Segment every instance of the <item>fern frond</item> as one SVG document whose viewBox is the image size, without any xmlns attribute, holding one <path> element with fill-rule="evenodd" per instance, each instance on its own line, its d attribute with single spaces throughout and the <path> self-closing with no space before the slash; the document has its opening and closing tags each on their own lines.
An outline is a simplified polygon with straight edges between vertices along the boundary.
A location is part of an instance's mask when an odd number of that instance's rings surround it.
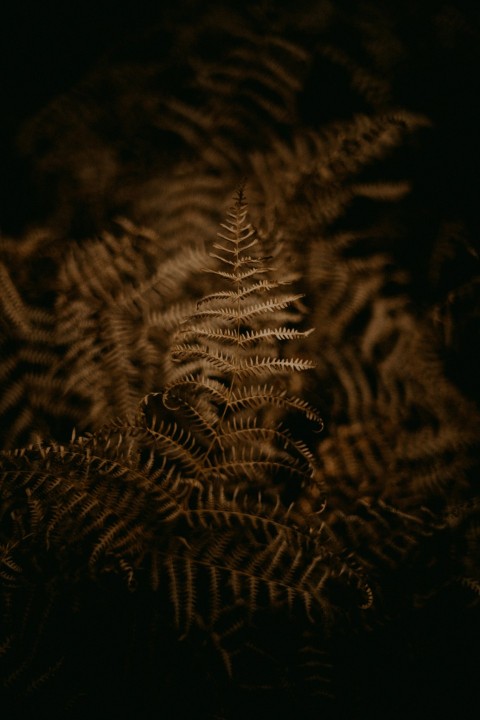
<svg viewBox="0 0 480 720">
<path fill-rule="evenodd" d="M 209 303 L 216 300 L 220 301 L 224 300 L 229 302 L 230 304 L 234 301 L 243 299 L 252 294 L 262 291 L 266 292 L 286 284 L 290 284 L 289 282 L 285 282 L 268 280 L 260 280 L 257 282 L 253 283 L 247 287 L 243 287 L 237 290 L 221 291 L 207 295 L 197 301 L 197 308 L 201 307 L 204 303 Z"/>
<path fill-rule="evenodd" d="M 256 418 L 243 420 L 234 415 L 232 419 L 225 422 L 217 431 L 216 442 L 222 450 L 229 446 L 235 447 L 239 445 L 239 453 L 248 448 L 249 452 L 257 446 L 261 449 L 262 447 L 269 448 L 272 454 L 280 453 L 280 449 L 287 450 L 291 461 L 298 455 L 304 458 L 308 466 L 312 468 L 314 464 L 314 457 L 305 444 L 290 437 L 284 429 L 272 427 L 265 427 L 256 423 Z"/>
<path fill-rule="evenodd" d="M 184 247 L 172 257 L 165 256 L 157 234 L 139 229 L 131 223 L 123 223 L 117 234 L 105 233 L 98 241 L 86 242 L 68 252 L 59 270 L 59 289 L 56 309 L 59 335 L 65 348 L 61 358 L 52 363 L 51 374 L 63 381 L 67 399 L 76 393 L 90 410 L 83 414 L 83 427 L 98 427 L 110 417 L 133 414 L 141 397 L 155 388 L 165 371 L 164 358 L 171 331 L 193 306 L 193 300 L 186 302 L 182 296 L 182 289 L 189 281 L 192 271 L 205 261 L 206 253 L 199 247 Z M 98 271 L 92 274 L 91 267 L 97 267 Z"/>
<path fill-rule="evenodd" d="M 291 328 L 265 328 L 261 330 L 253 330 L 245 332 L 238 332 L 229 328 L 223 329 L 218 329 L 213 326 L 193 329 L 186 329 L 180 332 L 187 340 L 190 335 L 193 338 L 198 336 L 217 342 L 228 344 L 236 344 L 243 348 L 247 347 L 250 344 L 258 344 L 259 341 L 267 341 L 274 342 L 276 341 L 293 340 L 306 337 L 314 330 L 301 331 Z"/>
<path fill-rule="evenodd" d="M 164 391 L 163 402 L 187 428 L 192 421 L 197 441 L 205 453 L 201 460 L 205 465 L 202 483 L 221 482 L 228 487 L 236 482 L 239 487 L 248 484 L 251 493 L 273 484 L 282 494 L 282 487 L 290 488 L 285 496 L 298 497 L 304 487 L 316 485 L 318 479 L 313 455 L 305 444 L 291 438 L 287 430 L 281 428 L 281 415 L 290 412 L 301 413 L 308 420 L 322 426 L 319 414 L 300 398 L 290 397 L 282 386 L 283 375 L 312 369 L 315 363 L 303 358 L 280 357 L 280 343 L 302 339 L 310 335 L 311 330 L 304 331 L 281 323 L 287 319 L 291 323 L 298 320 L 290 307 L 303 297 L 297 293 L 286 294 L 277 292 L 283 282 L 255 277 L 258 270 L 267 271 L 263 257 L 250 255 L 251 248 L 260 245 L 256 231 L 248 221 L 247 207 L 242 189 L 237 193 L 236 203 L 227 214 L 221 235 L 225 244 L 214 243 L 223 254 L 212 253 L 212 257 L 233 270 L 224 276 L 231 289 L 212 292 L 200 299 L 195 310 L 182 323 L 175 337 L 183 342 L 173 343 L 169 356 L 179 367 Z M 261 382 L 266 375 L 274 380 L 270 385 Z M 259 383 L 245 381 L 259 378 Z"/>
<path fill-rule="evenodd" d="M 240 388 L 229 396 L 228 400 L 229 406 L 233 412 L 245 407 L 252 409 L 258 409 L 266 404 L 285 408 L 289 410 L 294 410 L 304 414 L 309 420 L 319 425 L 319 429 L 323 428 L 323 421 L 318 412 L 315 408 L 299 398 L 291 397 L 286 396 L 286 391 L 280 391 L 272 386 L 266 385 Z"/>
<path fill-rule="evenodd" d="M 265 274 L 270 272 L 275 268 L 265 267 L 253 267 L 253 268 L 233 273 L 225 270 L 212 268 L 206 268 L 205 271 L 233 282 L 238 283 L 251 278 L 259 274 Z"/>
<path fill-rule="evenodd" d="M 18 329 L 22 335 L 28 334 L 30 327 L 30 323 L 28 310 L 12 280 L 8 271 L 3 262 L 0 262 L 0 281 L 2 289 L 1 297 L 2 309 L 2 313 L 14 327 Z"/>
<path fill-rule="evenodd" d="M 292 294 L 290 295 L 278 296 L 274 298 L 253 304 L 249 306 L 241 306 L 237 307 L 232 302 L 231 306 L 223 308 L 221 307 L 202 310 L 193 315 L 192 320 L 201 320 L 205 318 L 218 318 L 227 321 L 237 321 L 245 323 L 257 316 L 275 312 L 286 308 L 303 297 L 303 294 Z M 246 278 L 235 276 L 239 282 Z"/>
<path fill-rule="evenodd" d="M 200 392 L 206 397 L 210 397 L 212 403 L 219 406 L 224 402 L 228 400 L 229 395 L 228 391 L 223 383 L 212 378 L 206 377 L 199 379 L 193 374 L 187 374 L 183 379 L 174 381 L 165 387 L 163 393 L 152 393 L 143 400 L 148 403 L 148 398 L 161 397 L 164 405 L 168 409 L 174 410 L 180 406 L 184 394 Z"/>
<path fill-rule="evenodd" d="M 314 361 L 299 359 L 267 358 L 256 356 L 258 357 L 239 363 L 235 368 L 235 374 L 242 380 L 248 377 L 282 373 L 285 372 L 292 372 L 309 370 L 315 368 L 316 364 Z"/>
<path fill-rule="evenodd" d="M 303 129 L 286 139 L 273 139 L 271 148 L 266 151 L 257 150 L 251 157 L 254 182 L 251 192 L 257 203 L 275 213 L 275 222 L 280 225 L 285 236 L 291 235 L 294 255 L 299 260 L 293 245 L 298 235 L 317 238 L 334 222 L 344 214 L 347 207 L 363 192 L 361 182 L 358 186 L 350 180 L 360 170 L 398 145 L 405 133 L 416 130 L 428 124 L 426 117 L 398 111 L 371 116 L 358 114 L 352 120 L 333 123 L 319 131 Z M 384 199 L 401 198 L 405 192 L 405 181 L 396 183 L 388 182 L 383 194 Z M 376 198 L 382 199 L 381 181 L 377 186 Z M 271 181 L 272 177 L 281 178 L 274 185 Z M 303 262 L 299 269 L 303 270 Z"/>
<path fill-rule="evenodd" d="M 262 541 L 260 528 L 255 533 L 257 540 L 254 551 L 241 541 L 233 530 L 221 529 L 216 530 L 216 540 L 213 545 L 209 536 L 204 533 L 185 542 L 181 539 L 169 548 L 166 560 L 170 598 L 173 605 L 176 621 L 183 632 L 187 633 L 200 609 L 197 591 L 202 576 L 207 582 L 211 579 L 213 566 L 216 583 L 209 582 L 209 591 L 215 591 L 219 587 L 228 594 L 226 598 L 219 594 L 209 600 L 214 609 L 219 601 L 224 607 L 242 601 L 248 614 L 253 615 L 264 606 L 287 609 L 292 613 L 297 604 L 312 621 L 315 617 L 324 618 L 333 611 L 324 592 L 324 586 L 330 580 L 333 584 L 342 572 L 342 567 L 333 567 L 333 557 L 329 552 L 319 553 L 312 560 L 307 540 L 280 533 L 268 534 Z M 202 616 L 212 622 L 211 609 L 202 609 Z M 245 541 L 249 537 L 247 523 Z M 246 515 L 244 522 L 249 522 Z"/>
</svg>

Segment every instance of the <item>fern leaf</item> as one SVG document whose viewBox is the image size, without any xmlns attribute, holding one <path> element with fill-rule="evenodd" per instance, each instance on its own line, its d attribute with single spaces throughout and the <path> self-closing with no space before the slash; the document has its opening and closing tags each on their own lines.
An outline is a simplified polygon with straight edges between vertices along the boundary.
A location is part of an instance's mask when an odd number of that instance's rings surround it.
<svg viewBox="0 0 480 720">
<path fill-rule="evenodd" d="M 323 427 L 323 421 L 318 412 L 315 408 L 299 398 L 291 397 L 287 397 L 285 391 L 281 392 L 272 386 L 264 385 L 258 386 L 240 388 L 234 393 L 232 393 L 228 400 L 229 406 L 233 412 L 245 407 L 253 409 L 257 409 L 268 404 L 275 406 L 282 407 L 304 413 L 308 420 L 315 422 L 321 430 Z"/>
</svg>

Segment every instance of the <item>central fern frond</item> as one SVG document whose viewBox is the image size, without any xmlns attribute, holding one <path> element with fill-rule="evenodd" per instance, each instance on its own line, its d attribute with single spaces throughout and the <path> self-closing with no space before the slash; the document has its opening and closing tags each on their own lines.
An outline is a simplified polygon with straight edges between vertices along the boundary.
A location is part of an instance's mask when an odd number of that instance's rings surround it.
<svg viewBox="0 0 480 720">
<path fill-rule="evenodd" d="M 249 487 L 256 492 L 274 487 L 289 504 L 298 498 L 303 488 L 313 486 L 320 495 L 314 459 L 307 447 L 293 436 L 285 421 L 286 417 L 298 414 L 321 429 L 322 421 L 316 409 L 300 398 L 289 396 L 285 386 L 285 374 L 312 369 L 315 364 L 309 360 L 288 356 L 284 349 L 286 343 L 300 339 L 311 333 L 294 327 L 302 317 L 298 303 L 303 295 L 286 291 L 287 282 L 274 278 L 275 270 L 261 252 L 260 242 L 255 229 L 249 221 L 246 201 L 241 188 L 210 254 L 218 264 L 208 271 L 219 281 L 220 289 L 199 299 L 195 312 L 185 319 L 176 335 L 170 358 L 178 366 L 172 369 L 170 382 L 163 393 L 163 406 L 175 412 L 175 419 L 190 433 L 198 461 L 200 455 L 210 481 L 213 475 L 220 482 L 231 483 L 235 477 L 235 487 Z"/>
<path fill-rule="evenodd" d="M 278 291 L 289 282 L 268 278 L 275 270 L 260 253 L 260 244 L 255 229 L 248 220 L 248 212 L 242 189 L 239 189 L 235 204 L 227 213 L 227 222 L 221 224 L 223 231 L 218 233 L 221 242 L 214 242 L 212 256 L 220 265 L 208 271 L 228 284 L 228 289 L 207 295 L 197 303 L 197 311 L 186 320 L 179 333 L 184 342 L 172 347 L 172 358 L 180 362 L 199 361 L 197 373 L 204 377 L 218 377 L 220 368 L 221 381 L 229 385 L 233 393 L 239 382 L 243 386 L 245 378 L 273 375 L 286 371 L 306 370 L 315 366 L 311 361 L 296 359 L 283 359 L 276 357 L 278 343 L 287 340 L 294 340 L 309 334 L 313 330 L 303 331 L 285 326 L 299 320 L 299 312 L 291 308 L 303 295 Z"/>
</svg>

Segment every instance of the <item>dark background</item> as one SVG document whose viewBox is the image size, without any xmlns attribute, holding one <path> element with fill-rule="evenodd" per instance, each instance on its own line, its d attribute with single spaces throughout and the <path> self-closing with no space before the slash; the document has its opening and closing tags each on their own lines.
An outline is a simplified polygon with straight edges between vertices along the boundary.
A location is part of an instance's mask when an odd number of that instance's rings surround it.
<svg viewBox="0 0 480 720">
<path fill-rule="evenodd" d="M 29 199 L 25 195 L 26 185 L 19 198 L 18 185 L 28 181 L 30 168 L 14 144 L 21 125 L 57 95 L 67 91 L 104 57 L 139 46 L 138 41 L 144 32 L 156 27 L 163 33 L 163 49 L 157 44 L 155 52 L 167 54 L 175 47 L 175 31 L 201 17 L 207 4 L 192 0 L 174 3 L 143 3 L 21 2 L 4 4 L 0 13 L 3 62 L 3 94 L 1 128 L 1 146 L 5 189 L 3 213 L 7 216 L 2 225 L 7 231 L 18 223 L 18 214 L 29 213 Z M 392 95 L 397 106 L 425 113 L 433 122 L 435 130 L 424 150 L 422 176 L 429 179 L 430 187 L 424 188 L 432 207 L 437 203 L 460 215 L 471 225 L 477 227 L 475 201 L 479 175 L 479 152 L 478 123 L 480 119 L 479 94 L 480 38 L 479 8 L 476 2 L 419 2 L 407 1 L 381 3 L 383 16 L 389 20 L 398 40 L 406 51 L 391 72 Z M 345 19 L 361 17 L 361 3 L 335 2 L 330 39 L 337 39 L 339 45 L 355 52 L 358 35 Z M 295 3 L 245 3 L 242 8 L 260 7 L 263 12 L 280 12 L 285 5 L 309 42 L 317 2 Z M 356 110 L 351 96 L 342 92 L 341 77 L 332 76 L 325 88 L 326 99 L 320 112 L 324 119 L 336 118 Z M 320 109 L 307 105 L 307 112 L 315 114 Z M 238 9 L 238 2 L 220 4 Z"/>
</svg>

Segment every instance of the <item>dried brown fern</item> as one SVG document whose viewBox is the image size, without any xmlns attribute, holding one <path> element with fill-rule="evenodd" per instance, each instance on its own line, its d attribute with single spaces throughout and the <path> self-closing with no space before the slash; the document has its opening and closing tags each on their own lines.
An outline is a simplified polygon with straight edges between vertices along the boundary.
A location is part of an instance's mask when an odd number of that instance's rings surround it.
<svg viewBox="0 0 480 720">
<path fill-rule="evenodd" d="M 26 684 L 49 678 L 49 669 L 38 667 L 56 612 L 67 595 L 75 607 L 81 600 L 81 587 L 101 587 L 113 580 L 126 590 L 152 593 L 152 602 L 162 608 L 163 618 L 159 631 L 185 639 L 200 633 L 222 660 L 227 674 L 235 677 L 240 646 L 231 645 L 231 634 L 248 634 L 268 615 L 308 626 L 313 623 L 305 652 L 312 653 L 312 642 L 321 645 L 324 633 L 349 606 L 360 613 L 372 603 L 372 592 L 362 572 L 322 519 L 322 491 L 313 454 L 289 426 L 291 414 L 318 428 L 322 422 L 314 406 L 284 391 L 283 375 L 312 368 L 311 362 L 279 352 L 279 344 L 303 337 L 305 332 L 290 326 L 299 320 L 299 310 L 289 311 L 299 298 L 298 294 L 283 291 L 282 282 L 268 278 L 273 269 L 264 263 L 256 233 L 248 221 L 246 202 L 240 190 L 212 253 L 219 262 L 213 277 L 225 280 L 227 287 L 204 297 L 182 325 L 170 355 L 181 367 L 162 393 L 150 393 L 136 412 L 110 422 L 90 435 L 72 436 L 70 443 L 42 443 L 4 453 L 1 477 L 3 601 L 8 604 L 17 596 L 28 623 L 36 623 L 28 608 L 33 601 L 44 604 L 44 619 L 37 629 L 39 640 L 33 649 L 25 648 L 14 626 L 19 613 L 10 614 L 5 641 L 5 664 L 13 692 L 23 693 Z M 42 576 L 50 578 L 40 598 L 36 589 Z M 340 592 L 347 598 L 339 606 L 336 598 Z M 255 653 L 265 653 L 257 639 Z"/>
</svg>

